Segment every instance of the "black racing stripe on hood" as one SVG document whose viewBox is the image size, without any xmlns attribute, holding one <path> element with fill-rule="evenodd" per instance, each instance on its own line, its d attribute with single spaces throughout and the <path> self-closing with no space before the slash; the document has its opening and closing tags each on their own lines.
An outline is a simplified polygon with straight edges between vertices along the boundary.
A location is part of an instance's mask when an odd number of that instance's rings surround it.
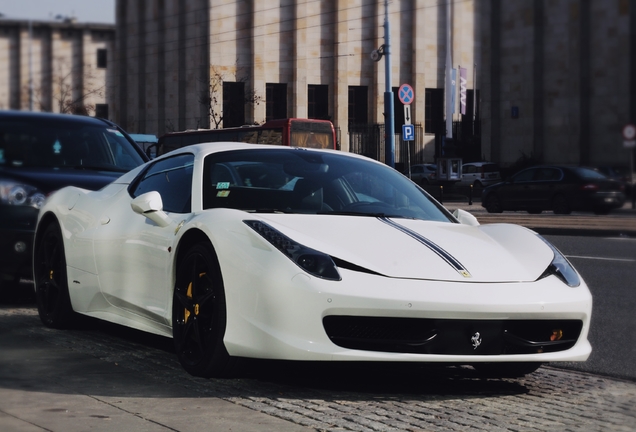
<svg viewBox="0 0 636 432">
<path fill-rule="evenodd" d="M 409 229 L 386 217 L 378 217 L 378 220 L 406 234 L 427 247 L 445 261 L 457 271 L 465 277 L 471 277 L 470 272 L 454 257 L 442 248 L 430 240 L 424 237 L 416 232 Z"/>
</svg>

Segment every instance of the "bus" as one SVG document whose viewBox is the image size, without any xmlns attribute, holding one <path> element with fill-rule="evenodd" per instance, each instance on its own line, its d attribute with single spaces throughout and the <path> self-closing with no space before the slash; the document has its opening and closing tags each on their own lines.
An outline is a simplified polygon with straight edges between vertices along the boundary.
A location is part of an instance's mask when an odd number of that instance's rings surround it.
<svg viewBox="0 0 636 432">
<path fill-rule="evenodd" d="M 160 137 L 158 141 L 156 155 L 160 155 L 181 147 L 198 143 L 223 141 L 252 143 L 315 148 L 337 149 L 337 141 L 335 129 L 331 121 L 326 120 L 291 118 L 268 121 L 261 125 L 255 125 L 218 129 L 202 129 L 168 133 Z"/>
</svg>

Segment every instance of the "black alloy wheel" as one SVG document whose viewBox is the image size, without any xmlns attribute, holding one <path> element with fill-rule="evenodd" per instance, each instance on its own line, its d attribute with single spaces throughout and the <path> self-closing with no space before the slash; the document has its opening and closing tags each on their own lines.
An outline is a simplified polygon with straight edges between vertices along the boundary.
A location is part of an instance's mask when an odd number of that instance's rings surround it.
<svg viewBox="0 0 636 432">
<path fill-rule="evenodd" d="M 203 377 L 230 377 L 234 360 L 228 353 L 223 342 L 226 325 L 226 309 L 223 283 L 218 262 L 214 253 L 209 245 L 200 243 L 191 248 L 180 261 L 178 265 L 173 300 L 172 314 L 173 322 L 173 338 L 178 359 L 186 371 L 192 375 Z"/>
<path fill-rule="evenodd" d="M 36 300 L 39 316 L 44 325 L 53 328 L 66 328 L 71 324 L 75 317 L 71 304 L 69 295 L 64 247 L 61 231 L 57 223 L 51 223 L 45 228 L 41 237 L 36 246 L 34 257 L 35 291 Z"/>
<path fill-rule="evenodd" d="M 500 200 L 498 196 L 494 194 L 492 194 L 486 199 L 485 206 L 486 210 L 490 213 L 501 213 L 503 212 L 503 208 Z"/>
</svg>

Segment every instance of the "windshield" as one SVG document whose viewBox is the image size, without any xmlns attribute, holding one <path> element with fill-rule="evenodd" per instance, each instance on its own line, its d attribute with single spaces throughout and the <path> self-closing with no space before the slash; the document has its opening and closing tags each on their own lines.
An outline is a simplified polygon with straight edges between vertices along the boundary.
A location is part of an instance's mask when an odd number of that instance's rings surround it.
<svg viewBox="0 0 636 432">
<path fill-rule="evenodd" d="M 76 121 L 35 118 L 31 119 L 22 119 L 0 120 L 0 167 L 35 168 L 80 169 L 126 172 L 142 164 L 144 160 L 120 131 L 113 127 Z"/>
<path fill-rule="evenodd" d="M 215 208 L 231 208 L 254 212 L 270 212 L 395 217 L 442 221 L 448 222 L 453 220 L 446 210 L 421 189 L 401 174 L 386 166 L 372 161 L 348 156 L 344 154 L 322 152 L 303 149 L 285 150 L 248 149 L 232 151 L 208 156 L 205 161 L 203 190 L 204 194 L 204 209 Z"/>
</svg>

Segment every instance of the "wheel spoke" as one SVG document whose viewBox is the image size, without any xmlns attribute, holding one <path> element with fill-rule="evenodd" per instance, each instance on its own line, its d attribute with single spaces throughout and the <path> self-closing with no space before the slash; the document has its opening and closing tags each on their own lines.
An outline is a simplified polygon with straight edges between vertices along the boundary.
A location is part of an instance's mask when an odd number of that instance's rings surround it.
<svg viewBox="0 0 636 432">
<path fill-rule="evenodd" d="M 193 326 L 194 332 L 193 330 L 194 335 L 193 336 L 193 342 L 195 342 L 198 349 L 201 354 L 205 352 L 205 332 L 202 332 L 200 328 L 201 322 L 195 317 Z"/>
<path fill-rule="evenodd" d="M 188 296 L 183 293 L 183 288 L 176 288 L 178 289 L 174 292 L 176 297 L 179 302 L 180 306 L 186 309 L 191 310 L 192 308 L 192 303 L 191 299 L 187 297 Z"/>
</svg>

